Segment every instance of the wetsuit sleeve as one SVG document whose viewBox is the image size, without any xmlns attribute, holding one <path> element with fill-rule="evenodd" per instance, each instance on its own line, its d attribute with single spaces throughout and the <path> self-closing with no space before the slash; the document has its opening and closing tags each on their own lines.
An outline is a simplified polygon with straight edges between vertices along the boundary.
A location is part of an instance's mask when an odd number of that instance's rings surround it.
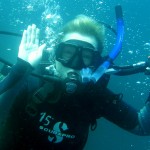
<svg viewBox="0 0 150 150">
<path fill-rule="evenodd" d="M 128 131 L 137 135 L 142 135 L 140 136 L 146 135 L 150 135 L 150 106 L 149 102 L 139 111 L 134 108 L 122 100 L 122 96 L 119 94 L 115 94 L 109 90 L 108 89 L 104 92 L 103 93 L 103 98 L 105 98 L 102 102 L 101 106 L 102 116 L 108 120 L 114 123 L 120 127 Z"/>
<path fill-rule="evenodd" d="M 126 103 L 122 100 L 122 95 L 118 94 L 119 95 L 115 94 L 114 93 L 107 89 L 103 92 L 102 98 L 103 96 L 102 104 L 101 108 L 102 114 L 103 117 L 119 126 L 124 129 L 129 130 L 133 129 L 138 123 L 138 117 L 137 110 L 132 107 Z"/>
<path fill-rule="evenodd" d="M 0 83 L 0 92 L 1 90 L 0 97 L 0 123 L 3 122 L 8 115 L 8 113 L 12 105 L 16 98 L 19 93 L 26 92 L 27 88 L 26 84 L 27 78 L 28 78 L 31 71 L 32 71 L 32 67 L 26 62 L 20 59 L 18 59 L 17 63 L 13 66 L 10 72 Z"/>
<path fill-rule="evenodd" d="M 26 62 L 23 60 L 18 58 L 17 62 L 12 68 L 10 72 L 0 83 L 0 95 L 2 94 L 12 87 L 16 84 L 26 76 L 31 73 L 31 72 L 33 69 L 31 65 L 27 62 Z"/>
</svg>

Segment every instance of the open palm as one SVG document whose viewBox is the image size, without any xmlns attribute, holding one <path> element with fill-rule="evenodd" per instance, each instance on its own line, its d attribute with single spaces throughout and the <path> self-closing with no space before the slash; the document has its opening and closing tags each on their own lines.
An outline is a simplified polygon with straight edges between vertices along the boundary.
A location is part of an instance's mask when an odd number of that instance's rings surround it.
<svg viewBox="0 0 150 150">
<path fill-rule="evenodd" d="M 19 48 L 19 50 L 18 57 L 28 62 L 34 67 L 36 67 L 40 60 L 42 56 L 42 52 L 46 45 L 47 44 L 44 44 L 40 46 L 39 45 L 39 29 L 35 26 L 37 25 L 32 24 L 32 27 L 30 24 L 27 29 L 28 30 L 24 30 L 21 42 Z"/>
</svg>

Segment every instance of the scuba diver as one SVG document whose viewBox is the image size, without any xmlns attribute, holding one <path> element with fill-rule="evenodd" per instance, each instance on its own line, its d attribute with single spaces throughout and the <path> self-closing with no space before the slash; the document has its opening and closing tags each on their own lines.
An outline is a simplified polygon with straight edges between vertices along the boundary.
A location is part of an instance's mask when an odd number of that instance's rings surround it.
<svg viewBox="0 0 150 150">
<path fill-rule="evenodd" d="M 103 58 L 101 55 L 103 49 L 104 37 L 105 33 L 104 26 L 98 23 L 93 19 L 83 15 L 80 15 L 66 24 L 58 35 L 57 43 L 53 50 L 50 53 L 49 64 L 42 73 L 37 69 L 44 50 L 46 46 L 46 44 L 39 45 L 39 35 L 40 31 L 34 24 L 28 26 L 27 30 L 24 30 L 21 42 L 19 48 L 18 58 L 16 64 L 13 65 L 8 75 L 1 81 L 0 88 L 1 88 L 10 83 L 14 83 L 9 88 L 1 92 L 0 101 L 0 118 L 2 118 L 0 124 L 0 149 L 5 150 L 54 150 L 58 150 L 62 149 L 67 150 L 82 150 L 86 143 L 88 137 L 89 129 L 95 130 L 97 125 L 97 120 L 103 117 L 121 128 L 134 134 L 143 136 L 150 135 L 150 102 L 147 100 L 145 105 L 141 110 L 137 110 L 123 101 L 122 94 L 113 93 L 107 86 L 110 76 L 107 69 L 111 68 L 113 59 L 112 57 Z M 114 67 L 114 72 L 121 75 L 127 72 Z M 126 67 L 128 73 L 131 68 Z M 98 75 L 99 70 L 103 71 Z M 135 68 L 133 72 L 138 73 L 137 72 Z M 118 55 L 118 51 L 115 55 Z M 142 66 L 142 71 L 144 70 Z"/>
</svg>

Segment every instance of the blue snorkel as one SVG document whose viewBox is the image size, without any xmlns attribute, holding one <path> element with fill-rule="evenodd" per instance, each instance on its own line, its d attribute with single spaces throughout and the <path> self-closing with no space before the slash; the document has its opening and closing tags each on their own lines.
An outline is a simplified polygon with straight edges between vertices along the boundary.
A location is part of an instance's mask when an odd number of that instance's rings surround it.
<svg viewBox="0 0 150 150">
<path fill-rule="evenodd" d="M 115 60 L 116 56 L 117 57 L 121 50 L 122 46 L 123 37 L 124 33 L 124 23 L 123 18 L 122 9 L 120 5 L 117 5 L 115 8 L 117 24 L 117 34 L 116 43 L 112 50 L 108 56 L 108 57 L 104 63 L 98 67 L 96 71 L 92 74 L 91 73 L 92 71 L 88 68 L 84 69 L 83 68 L 81 72 L 82 78 L 82 82 L 85 83 L 92 81 L 94 83 L 96 83 L 102 76 L 109 67 L 111 62 Z"/>
</svg>

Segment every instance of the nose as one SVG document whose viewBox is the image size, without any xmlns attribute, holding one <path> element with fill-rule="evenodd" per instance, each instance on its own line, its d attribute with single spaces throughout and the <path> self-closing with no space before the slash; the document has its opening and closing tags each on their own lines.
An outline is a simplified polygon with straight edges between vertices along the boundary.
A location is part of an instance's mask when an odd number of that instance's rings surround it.
<svg viewBox="0 0 150 150">
<path fill-rule="evenodd" d="M 71 64 L 71 68 L 74 68 L 76 70 L 80 70 L 82 67 L 82 63 L 81 59 L 79 55 L 75 55 L 77 56 L 74 56 L 72 60 L 70 66 Z"/>
</svg>

